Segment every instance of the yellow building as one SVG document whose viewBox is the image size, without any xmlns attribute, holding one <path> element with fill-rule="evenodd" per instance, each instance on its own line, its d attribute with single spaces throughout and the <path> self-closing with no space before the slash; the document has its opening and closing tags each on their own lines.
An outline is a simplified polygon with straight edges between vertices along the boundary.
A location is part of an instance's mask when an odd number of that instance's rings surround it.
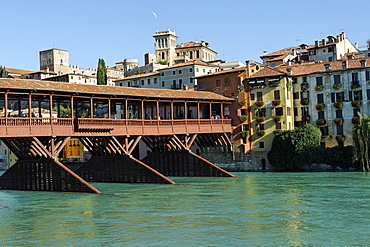
<svg viewBox="0 0 370 247">
<path fill-rule="evenodd" d="M 84 147 L 80 141 L 76 138 L 71 138 L 68 142 L 64 148 L 63 153 L 63 159 L 67 160 L 68 161 L 84 161 Z"/>
<path fill-rule="evenodd" d="M 251 131 L 250 133 L 252 145 L 251 162 L 256 169 L 264 170 L 272 168 L 268 165 L 267 154 L 270 150 L 275 133 L 284 130 L 294 129 L 294 117 L 292 113 L 293 107 L 293 88 L 291 78 L 285 73 L 270 67 L 266 67 L 248 77 L 247 88 L 250 94 L 251 125 Z"/>
</svg>

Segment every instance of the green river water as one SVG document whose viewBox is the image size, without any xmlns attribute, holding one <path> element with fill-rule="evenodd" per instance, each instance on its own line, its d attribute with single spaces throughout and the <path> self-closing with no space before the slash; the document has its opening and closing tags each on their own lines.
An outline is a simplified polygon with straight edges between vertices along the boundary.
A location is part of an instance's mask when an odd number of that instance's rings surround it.
<svg viewBox="0 0 370 247">
<path fill-rule="evenodd" d="M 11 191 L 0 190 L 0 246 L 183 246 L 359 246 L 370 245 L 370 175 L 358 172 L 346 173 L 233 173 L 238 177 L 232 178 L 203 178 L 171 177 L 178 185 L 124 184 L 92 183 L 104 194 Z"/>
</svg>

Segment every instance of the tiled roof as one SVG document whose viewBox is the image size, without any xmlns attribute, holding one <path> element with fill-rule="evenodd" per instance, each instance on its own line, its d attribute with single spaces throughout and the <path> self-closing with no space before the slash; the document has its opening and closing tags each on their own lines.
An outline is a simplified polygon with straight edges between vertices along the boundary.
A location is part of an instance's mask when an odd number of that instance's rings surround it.
<svg viewBox="0 0 370 247">
<path fill-rule="evenodd" d="M 176 46 L 176 50 L 177 48 L 181 48 L 196 47 L 201 47 L 202 45 L 201 43 L 197 43 L 192 41 L 184 43 L 183 43 Z"/>
<path fill-rule="evenodd" d="M 179 99 L 190 99 L 232 101 L 233 99 L 211 92 L 201 91 L 185 91 L 181 90 L 159 89 L 125 87 L 121 87 L 101 85 L 68 84 L 68 83 L 37 80 L 12 79 L 10 78 L 0 78 L 0 90 L 9 89 L 16 89 L 33 90 L 37 89 L 38 92 L 64 92 L 75 93 L 77 92 L 81 94 L 84 93 L 98 95 L 103 95 L 110 96 L 114 95 L 119 96 L 143 97 L 154 98 Z"/>
<path fill-rule="evenodd" d="M 120 81 L 133 79 L 140 78 L 148 77 L 156 75 L 159 75 L 159 72 L 148 72 L 150 73 L 145 73 L 133 75 L 126 77 L 125 77 L 121 79 L 116 80 L 117 82 Z"/>
<path fill-rule="evenodd" d="M 68 52 L 67 50 L 64 50 L 56 48 L 52 48 L 48 49 L 40 51 L 41 52 L 53 50 L 65 51 Z"/>
<path fill-rule="evenodd" d="M 303 53 L 301 52 L 307 52 L 307 49 L 308 49 L 315 46 L 313 45 L 309 45 L 308 48 L 306 49 L 302 49 L 300 46 L 292 47 L 285 48 L 271 53 L 265 54 L 260 56 L 260 58 L 269 57 L 274 57 L 284 55 L 284 54 L 291 53 L 294 48 L 297 52 Z"/>
<path fill-rule="evenodd" d="M 230 73 L 237 72 L 241 72 L 245 71 L 246 67 L 239 67 L 241 68 L 228 69 L 222 70 L 215 72 L 194 77 L 195 78 L 197 78 L 195 79 L 205 77 L 217 75 Z"/>
<path fill-rule="evenodd" d="M 56 74 L 58 73 L 51 71 L 42 70 L 38 71 L 35 71 L 31 73 L 28 74 Z"/>
<path fill-rule="evenodd" d="M 5 68 L 6 71 L 10 74 L 28 74 L 36 72 L 34 71 L 25 70 L 10 68 Z"/>
<path fill-rule="evenodd" d="M 346 70 L 342 68 L 342 60 L 337 60 L 335 61 L 322 63 L 312 62 L 300 64 L 296 64 L 288 66 L 283 66 L 271 67 L 267 66 L 255 73 L 248 78 L 259 78 L 272 76 L 287 75 L 287 69 L 292 69 L 292 76 L 298 76 L 307 75 L 315 73 L 321 73 L 326 72 L 325 64 L 330 64 L 330 70 L 331 72 Z M 361 60 L 366 60 L 366 68 L 370 68 L 370 57 L 363 57 L 359 58 L 346 60 L 344 60 L 348 62 L 347 69 L 354 69 L 361 68 Z"/>
<path fill-rule="evenodd" d="M 267 61 L 270 62 L 282 60 L 288 56 L 290 54 L 288 53 L 281 55 L 277 57 L 275 57 Z"/>
</svg>

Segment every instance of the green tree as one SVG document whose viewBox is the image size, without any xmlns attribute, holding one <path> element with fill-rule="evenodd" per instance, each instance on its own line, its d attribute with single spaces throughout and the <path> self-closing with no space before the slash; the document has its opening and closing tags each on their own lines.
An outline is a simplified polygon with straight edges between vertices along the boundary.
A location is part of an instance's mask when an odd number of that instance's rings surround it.
<svg viewBox="0 0 370 247">
<path fill-rule="evenodd" d="M 23 79 L 30 79 L 30 75 L 28 74 L 22 74 L 21 77 Z"/>
<path fill-rule="evenodd" d="M 275 136 L 272 145 L 272 147 L 267 156 L 269 161 L 271 165 L 280 170 L 298 170 L 302 169 L 306 166 L 309 166 L 311 162 L 310 155 L 308 150 L 319 147 L 320 145 L 321 133 L 319 129 L 315 127 L 310 124 L 304 126 L 293 130 L 289 130 L 283 131 Z"/>
<path fill-rule="evenodd" d="M 97 76 L 97 84 L 100 85 L 107 85 L 107 71 L 104 59 L 99 59 L 98 63 Z"/>
<path fill-rule="evenodd" d="M 8 73 L 5 68 L 5 67 L 0 66 L 0 78 L 8 78 Z"/>
<path fill-rule="evenodd" d="M 369 153 L 370 143 L 370 118 L 367 114 L 361 115 L 363 114 L 358 113 L 359 118 L 359 122 L 354 128 L 354 138 L 358 159 L 362 168 L 363 171 L 369 172 L 370 170 L 370 157 Z"/>
</svg>

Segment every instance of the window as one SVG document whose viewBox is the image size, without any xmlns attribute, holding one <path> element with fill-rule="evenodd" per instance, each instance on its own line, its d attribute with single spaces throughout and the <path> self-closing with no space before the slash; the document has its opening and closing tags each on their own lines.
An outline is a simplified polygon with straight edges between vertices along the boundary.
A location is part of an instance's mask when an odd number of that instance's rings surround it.
<svg viewBox="0 0 370 247">
<path fill-rule="evenodd" d="M 165 83 L 166 82 L 162 81 L 162 87 L 165 87 Z"/>
<path fill-rule="evenodd" d="M 358 90 L 360 91 L 353 91 L 353 100 L 362 100 L 362 90 Z M 351 90 L 349 93 L 351 94 Z"/>
<path fill-rule="evenodd" d="M 193 83 L 194 82 L 194 78 L 190 78 L 190 83 Z"/>
<path fill-rule="evenodd" d="M 166 74 L 163 72 L 162 71 L 161 76 L 164 76 Z"/>
<path fill-rule="evenodd" d="M 318 111 L 318 119 L 325 119 L 325 112 L 323 111 Z"/>
<path fill-rule="evenodd" d="M 295 84 L 297 83 L 297 78 L 295 77 L 292 78 L 292 83 Z"/>
<path fill-rule="evenodd" d="M 341 80 L 340 75 L 334 75 L 334 84 L 336 84 L 336 85 L 341 83 Z"/>
<path fill-rule="evenodd" d="M 322 126 L 324 127 L 319 127 L 319 128 L 321 132 L 322 136 L 327 136 L 329 134 L 328 127 L 329 126 Z"/>
<path fill-rule="evenodd" d="M 252 93 L 250 95 L 251 100 L 255 100 L 255 95 L 256 94 Z M 368 89 L 369 91 L 370 94 L 370 89 Z"/>
<path fill-rule="evenodd" d="M 302 77 L 302 82 L 307 82 L 307 77 Z"/>
<path fill-rule="evenodd" d="M 291 116 L 291 108 L 289 107 L 287 107 L 287 115 L 290 116 Z"/>
<path fill-rule="evenodd" d="M 264 124 L 256 124 L 256 128 L 257 132 L 259 130 L 266 130 L 264 128 Z"/>
<path fill-rule="evenodd" d="M 343 135 L 343 125 L 338 125 L 336 126 L 337 128 L 337 135 Z"/>
<path fill-rule="evenodd" d="M 180 70 L 182 69 L 178 70 L 178 74 L 182 74 L 182 70 Z"/>
<path fill-rule="evenodd" d="M 154 78 L 154 84 L 157 84 L 157 79 L 159 78 Z"/>
<path fill-rule="evenodd" d="M 150 79 L 147 80 L 148 85 L 152 84 L 151 83 Z"/>
<path fill-rule="evenodd" d="M 279 108 L 275 108 L 275 116 L 283 116 L 283 108 L 281 107 L 277 107 Z"/>
<path fill-rule="evenodd" d="M 199 68 L 196 68 L 196 72 L 199 72 Z"/>
<path fill-rule="evenodd" d="M 280 100 L 280 91 L 279 90 L 275 90 L 274 93 L 274 100 Z"/>
<path fill-rule="evenodd" d="M 365 73 L 366 77 L 366 81 L 369 81 L 370 79 L 370 71 L 366 71 Z"/>
<path fill-rule="evenodd" d="M 343 102 L 344 100 L 344 92 L 339 92 L 341 93 L 331 93 L 331 101 L 332 103 L 337 102 Z"/>
<path fill-rule="evenodd" d="M 216 87 L 220 87 L 221 85 L 221 84 L 220 80 L 216 80 Z"/>
<path fill-rule="evenodd" d="M 189 68 L 189 73 L 192 73 L 193 72 L 193 68 Z"/>
<path fill-rule="evenodd" d="M 225 78 L 225 85 L 226 87 L 230 87 L 230 82 L 229 78 Z"/>
<path fill-rule="evenodd" d="M 328 61 L 330 62 L 333 61 L 333 57 L 328 57 Z"/>
<path fill-rule="evenodd" d="M 354 108 L 353 111 L 353 117 L 358 117 L 358 112 L 360 112 L 360 109 L 356 108 Z"/>
<path fill-rule="evenodd" d="M 181 79 L 179 79 L 179 87 L 182 87 L 182 84 L 183 80 Z"/>
<path fill-rule="evenodd" d="M 316 55 L 316 51 L 314 50 L 312 51 L 310 51 L 310 55 Z"/>
<path fill-rule="evenodd" d="M 264 142 L 259 142 L 259 148 L 264 148 Z"/>
<path fill-rule="evenodd" d="M 358 77 L 358 73 L 352 73 L 352 82 L 358 82 L 359 81 Z"/>
<path fill-rule="evenodd" d="M 257 92 L 257 101 L 263 101 L 262 94 L 262 92 Z"/>
<path fill-rule="evenodd" d="M 296 107 L 294 107 L 294 116 L 298 116 L 298 108 Z"/>
<path fill-rule="evenodd" d="M 299 99 L 300 97 L 299 96 L 299 92 L 294 92 L 293 95 L 293 99 Z"/>
<path fill-rule="evenodd" d="M 282 129 L 282 125 L 280 121 L 279 123 L 276 123 L 276 129 Z"/>
<path fill-rule="evenodd" d="M 199 82 L 198 85 L 198 89 L 201 90 L 203 89 L 203 82 Z"/>
<path fill-rule="evenodd" d="M 332 47 L 328 47 L 328 52 L 332 52 Z"/>
<path fill-rule="evenodd" d="M 321 77 L 316 77 L 316 86 L 323 86 L 323 78 Z"/>
<path fill-rule="evenodd" d="M 141 85 L 144 85 L 144 80 L 141 80 Z"/>
<path fill-rule="evenodd" d="M 301 107 L 301 111 L 302 115 L 309 115 L 309 111 L 308 107 Z"/>
<path fill-rule="evenodd" d="M 342 110 L 336 110 L 336 118 L 343 118 L 343 114 Z"/>
<path fill-rule="evenodd" d="M 256 109 L 255 114 L 256 117 L 266 117 L 266 108 L 259 108 L 261 109 Z"/>
<path fill-rule="evenodd" d="M 176 71 L 172 71 L 172 74 L 175 75 L 176 75 Z"/>
<path fill-rule="evenodd" d="M 206 71 L 207 70 L 203 69 L 203 73 L 206 73 Z"/>
<path fill-rule="evenodd" d="M 324 95 L 322 94 L 317 94 L 317 103 L 319 103 L 317 104 L 324 103 Z"/>
</svg>

